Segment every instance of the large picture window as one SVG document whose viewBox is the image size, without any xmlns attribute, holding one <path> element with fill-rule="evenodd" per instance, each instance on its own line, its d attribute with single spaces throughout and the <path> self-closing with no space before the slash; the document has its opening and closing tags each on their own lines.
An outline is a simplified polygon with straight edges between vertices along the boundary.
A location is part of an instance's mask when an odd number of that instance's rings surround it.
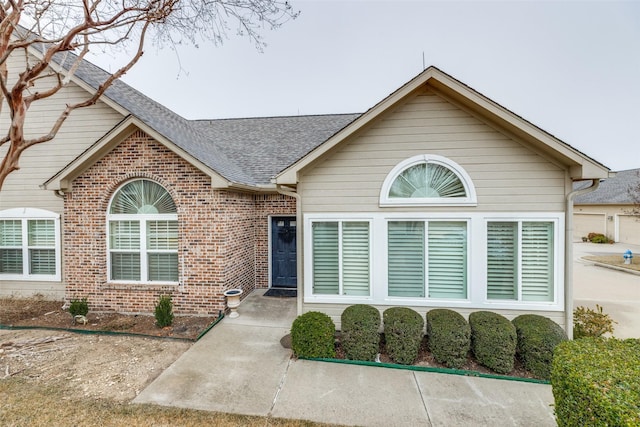
<svg viewBox="0 0 640 427">
<path fill-rule="evenodd" d="M 487 227 L 487 299 L 492 300 L 540 301 L 554 301 L 554 258 L 554 222 L 546 222 L 516 221 L 506 222 L 488 222 Z"/>
<path fill-rule="evenodd" d="M 388 296 L 403 297 L 461 299 L 467 299 L 467 222 L 423 221 L 389 221 L 388 226 Z"/>
<path fill-rule="evenodd" d="M 0 212 L 0 278 L 19 280 L 60 280 L 60 262 L 59 258 L 60 248 L 60 231 L 59 216 L 55 213 L 38 209 L 13 209 Z"/>
<path fill-rule="evenodd" d="M 500 212 L 369 212 L 365 213 L 307 213 L 304 218 L 304 303 L 398 305 L 424 307 L 445 307 L 471 309 L 539 310 L 560 311 L 564 309 L 563 290 L 563 212 L 547 212 L 528 215 Z"/>
<path fill-rule="evenodd" d="M 116 192 L 109 208 L 108 221 L 109 281 L 146 283 L 157 282 L 178 283 L 178 232 L 177 211 L 173 199 L 163 187 L 152 181 L 139 179 L 127 183 Z"/>
</svg>

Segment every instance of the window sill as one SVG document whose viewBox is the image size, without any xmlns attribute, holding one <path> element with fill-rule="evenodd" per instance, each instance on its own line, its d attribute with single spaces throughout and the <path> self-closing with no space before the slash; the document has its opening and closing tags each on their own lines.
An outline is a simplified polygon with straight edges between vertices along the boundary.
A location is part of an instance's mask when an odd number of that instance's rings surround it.
<svg viewBox="0 0 640 427">
<path fill-rule="evenodd" d="M 172 292 L 179 289 L 179 283 L 165 283 L 161 284 L 147 283 L 106 283 L 101 286 L 101 289 L 108 290 L 117 290 L 140 291 L 168 291 Z"/>
</svg>

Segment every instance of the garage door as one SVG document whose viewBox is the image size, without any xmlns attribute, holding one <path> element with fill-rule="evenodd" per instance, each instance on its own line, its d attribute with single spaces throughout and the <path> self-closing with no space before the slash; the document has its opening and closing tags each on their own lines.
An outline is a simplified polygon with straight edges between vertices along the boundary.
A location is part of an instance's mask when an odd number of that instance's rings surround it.
<svg viewBox="0 0 640 427">
<path fill-rule="evenodd" d="M 618 242 L 632 244 L 636 245 L 640 245 L 640 217 L 636 217 L 628 215 L 618 215 Z"/>
<path fill-rule="evenodd" d="M 580 241 L 583 236 L 587 236 L 588 234 L 593 232 L 598 233 L 605 234 L 606 220 L 606 214 L 596 214 L 574 213 L 574 228 L 573 239 L 579 241 Z"/>
</svg>

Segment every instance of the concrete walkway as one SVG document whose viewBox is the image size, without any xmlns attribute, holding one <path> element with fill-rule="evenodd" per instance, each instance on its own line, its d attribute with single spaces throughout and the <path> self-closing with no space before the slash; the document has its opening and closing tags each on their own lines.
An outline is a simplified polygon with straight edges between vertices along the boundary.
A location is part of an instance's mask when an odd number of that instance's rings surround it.
<svg viewBox="0 0 640 427">
<path fill-rule="evenodd" d="M 138 396 L 134 402 L 234 413 L 297 419 L 348 425 L 379 426 L 554 426 L 552 388 L 548 385 L 371 367 L 290 359 L 291 352 L 280 345 L 280 339 L 287 334 L 296 315 L 295 299 L 263 297 L 264 290 L 257 290 L 245 299 L 238 310 L 241 315 L 235 319 L 226 318 L 186 352 Z"/>
</svg>

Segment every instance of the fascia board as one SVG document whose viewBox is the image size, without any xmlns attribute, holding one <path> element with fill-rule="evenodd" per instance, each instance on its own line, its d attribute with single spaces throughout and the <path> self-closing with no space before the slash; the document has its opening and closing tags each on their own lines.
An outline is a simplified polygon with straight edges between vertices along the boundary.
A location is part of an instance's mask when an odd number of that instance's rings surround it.
<svg viewBox="0 0 640 427">
<path fill-rule="evenodd" d="M 576 180 L 604 178 L 608 177 L 609 169 L 593 160 L 541 129 L 480 94 L 459 83 L 447 75 L 443 75 L 441 79 L 433 79 L 429 81 L 429 87 L 436 93 L 443 97 L 451 99 L 465 106 L 487 120 L 540 150 L 559 160 L 563 164 L 569 167 L 571 178 Z"/>
<path fill-rule="evenodd" d="M 297 184 L 300 171 L 321 157 L 341 142 L 355 134 L 366 126 L 381 114 L 386 111 L 403 98 L 421 86 L 439 71 L 433 67 L 430 67 L 381 101 L 333 136 L 302 158 L 278 174 L 274 179 L 275 183 L 281 185 L 293 185 Z"/>
</svg>

